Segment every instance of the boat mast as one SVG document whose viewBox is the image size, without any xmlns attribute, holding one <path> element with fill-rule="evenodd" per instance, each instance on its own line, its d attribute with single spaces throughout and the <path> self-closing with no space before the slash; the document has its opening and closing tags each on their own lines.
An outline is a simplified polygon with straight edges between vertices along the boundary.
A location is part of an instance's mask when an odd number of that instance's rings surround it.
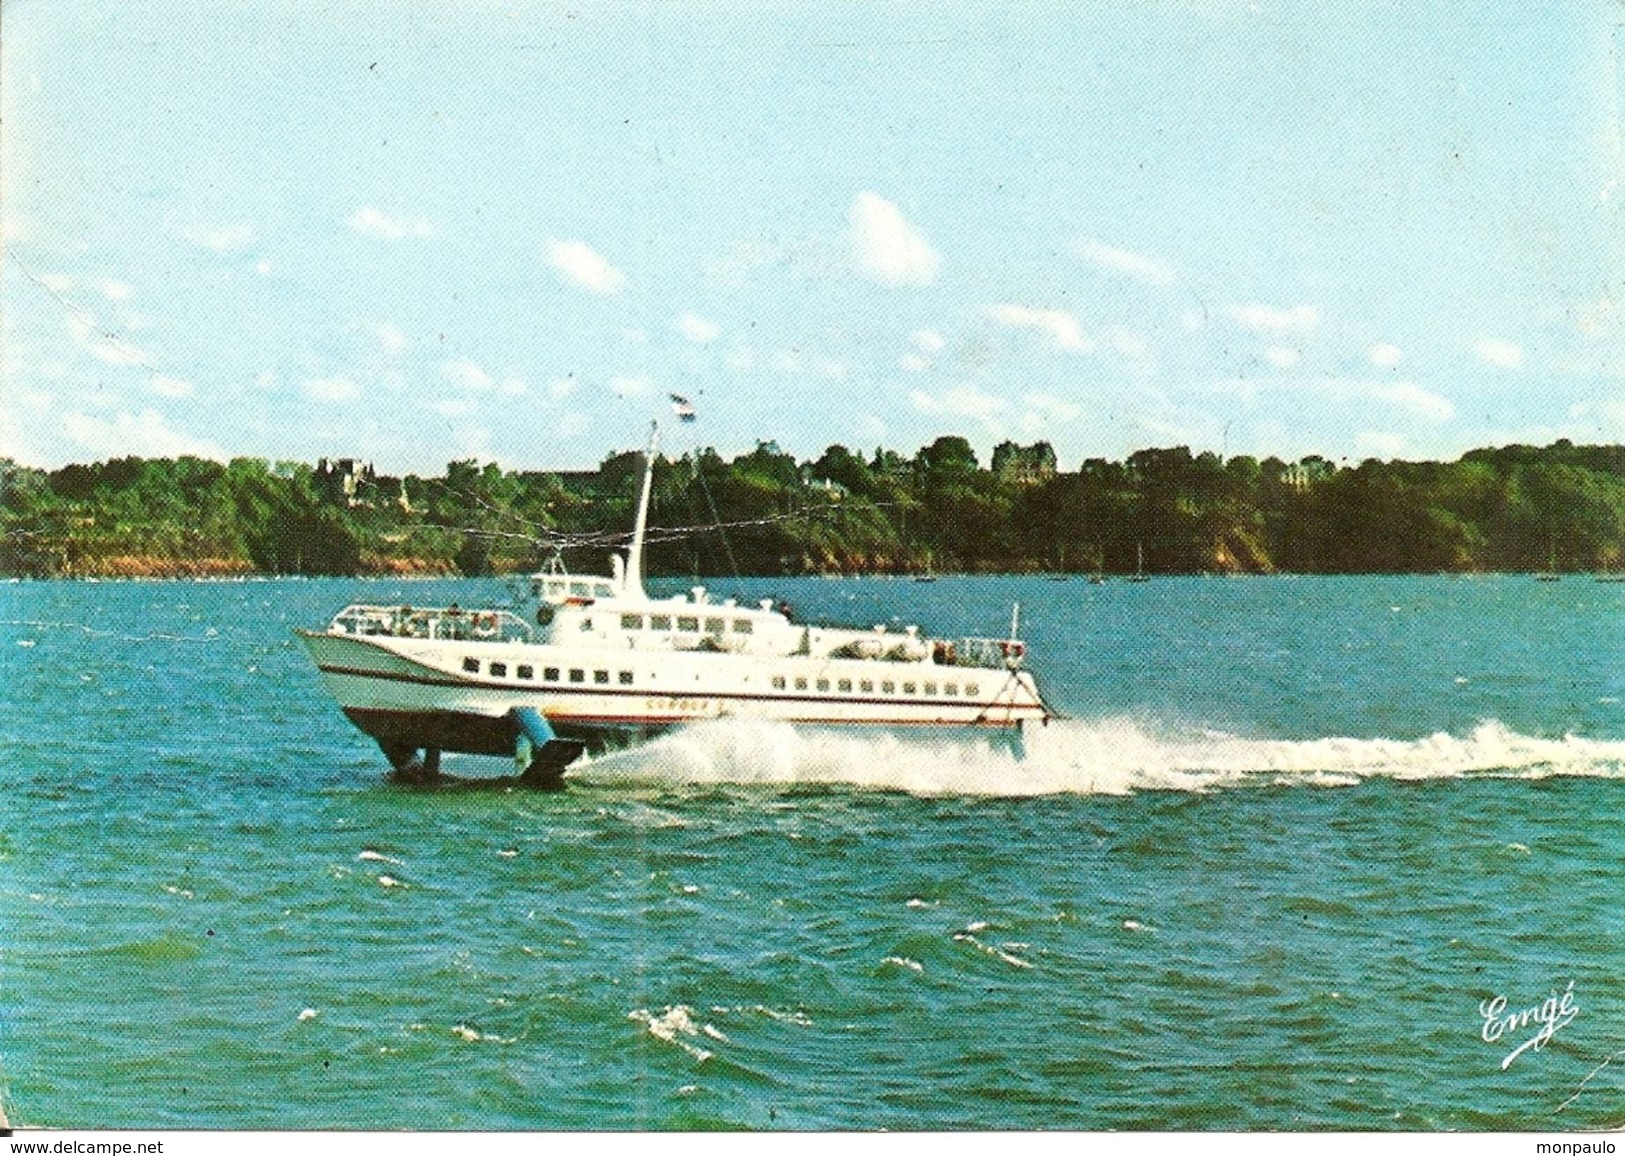
<svg viewBox="0 0 1625 1156">
<path fill-rule="evenodd" d="M 658 423 L 652 422 L 637 516 L 635 522 L 632 542 L 627 557 L 626 571 L 622 583 L 622 595 L 642 599 L 646 597 L 642 584 L 643 570 L 643 553 L 648 511 L 650 501 L 653 469 L 658 438 Z"/>
</svg>

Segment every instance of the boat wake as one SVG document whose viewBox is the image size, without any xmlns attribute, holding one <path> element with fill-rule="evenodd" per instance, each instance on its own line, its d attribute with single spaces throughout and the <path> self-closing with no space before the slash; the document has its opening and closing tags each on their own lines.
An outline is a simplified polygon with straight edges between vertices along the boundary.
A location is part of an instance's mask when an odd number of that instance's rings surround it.
<svg viewBox="0 0 1625 1156">
<path fill-rule="evenodd" d="M 1414 740 L 1331 737 L 1303 740 L 1254 739 L 1219 732 L 1159 733 L 1138 720 L 1060 721 L 1028 731 L 1026 758 L 985 742 L 936 743 L 884 735 L 805 731 L 786 725 L 727 720 L 687 728 L 641 747 L 596 758 L 572 770 L 571 779 L 592 784 L 841 785 L 925 795 L 1035 796 L 1053 794 L 1126 794 L 1138 791 L 1205 791 L 1241 786 L 1352 786 L 1368 779 L 1423 780 L 1479 776 L 1530 778 L 1573 776 L 1625 778 L 1625 741 L 1593 740 L 1569 735 L 1557 740 L 1520 734 L 1493 720 L 1482 722 L 1465 735 L 1441 733 Z"/>
</svg>

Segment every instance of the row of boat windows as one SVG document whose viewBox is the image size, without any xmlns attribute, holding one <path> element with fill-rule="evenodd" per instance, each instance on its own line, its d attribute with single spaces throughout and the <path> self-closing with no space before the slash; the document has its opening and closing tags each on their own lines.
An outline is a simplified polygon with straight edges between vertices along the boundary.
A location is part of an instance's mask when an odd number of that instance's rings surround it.
<svg viewBox="0 0 1625 1156">
<path fill-rule="evenodd" d="M 962 688 L 956 681 L 939 685 L 935 680 L 918 683 L 912 680 L 899 682 L 887 679 L 878 681 L 879 693 L 887 695 L 901 693 L 908 696 L 922 693 L 927 696 L 959 697 Z M 792 682 L 795 690 L 805 691 L 811 688 L 823 694 L 832 690 L 832 680 L 823 677 L 812 681 L 803 676 L 788 680 L 783 675 L 772 678 L 773 690 L 787 690 Z M 588 682 L 588 671 L 582 668 L 543 667 L 540 682 L 583 684 Z M 870 679 L 855 680 L 843 678 L 833 681 L 835 693 L 875 694 L 877 683 Z M 523 681 L 536 681 L 536 670 L 532 664 L 514 664 L 513 677 Z M 509 663 L 493 661 L 487 664 L 487 674 L 497 678 L 509 678 Z M 590 671 L 593 685 L 611 685 L 612 671 L 599 669 Z M 614 681 L 623 686 L 634 685 L 633 671 L 614 671 Z M 462 664 L 465 673 L 481 673 L 481 663 L 478 658 L 466 657 Z M 965 696 L 975 698 L 979 693 L 979 683 L 967 683 L 963 688 Z"/>
<path fill-rule="evenodd" d="M 571 668 L 566 671 L 555 667 L 543 667 L 540 681 L 555 683 L 565 681 L 582 685 L 588 681 L 588 671 L 581 668 Z M 515 664 L 512 677 L 525 681 L 536 681 L 536 670 L 532 664 Z M 509 677 L 509 664 L 505 662 L 489 662 L 487 671 L 491 677 L 502 678 Z M 612 682 L 610 670 L 593 670 L 591 674 L 591 682 L 597 685 L 608 685 Z M 471 657 L 463 658 L 462 666 L 465 672 L 477 674 L 482 670 L 480 660 Z M 632 685 L 634 681 L 633 671 L 622 670 L 615 673 L 615 681 L 622 686 Z"/>
<path fill-rule="evenodd" d="M 878 684 L 880 694 L 892 694 L 901 693 L 907 695 L 922 693 L 927 696 L 936 696 L 940 693 L 948 697 L 959 697 L 961 690 L 960 684 L 951 682 L 940 685 L 934 681 L 919 683 L 912 681 L 881 680 Z M 858 693 L 875 694 L 876 682 L 870 679 L 854 680 L 842 678 L 833 681 L 835 693 L 853 693 L 855 685 Z M 820 678 L 813 681 L 813 687 L 819 692 L 829 692 L 831 688 L 831 679 Z M 794 689 L 803 691 L 809 689 L 809 678 L 798 677 L 793 680 Z M 979 695 L 979 684 L 969 683 L 964 685 L 964 693 L 968 698 Z M 788 689 L 787 678 L 776 675 L 772 680 L 774 690 Z"/>
<path fill-rule="evenodd" d="M 620 616 L 620 629 L 630 631 L 647 629 L 657 631 L 676 631 L 691 633 L 722 634 L 726 628 L 737 634 L 748 634 L 753 632 L 753 622 L 747 619 L 726 620 L 720 617 L 676 616 L 659 614 L 647 616 L 627 613 Z"/>
</svg>

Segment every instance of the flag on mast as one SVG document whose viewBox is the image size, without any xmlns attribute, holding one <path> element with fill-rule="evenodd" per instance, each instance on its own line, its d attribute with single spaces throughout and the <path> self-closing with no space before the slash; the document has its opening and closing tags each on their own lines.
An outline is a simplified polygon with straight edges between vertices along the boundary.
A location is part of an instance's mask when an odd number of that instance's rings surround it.
<svg viewBox="0 0 1625 1156">
<path fill-rule="evenodd" d="M 686 397 L 674 393 L 669 395 L 675 413 L 681 422 L 692 422 L 696 420 L 696 412 L 693 405 Z"/>
</svg>

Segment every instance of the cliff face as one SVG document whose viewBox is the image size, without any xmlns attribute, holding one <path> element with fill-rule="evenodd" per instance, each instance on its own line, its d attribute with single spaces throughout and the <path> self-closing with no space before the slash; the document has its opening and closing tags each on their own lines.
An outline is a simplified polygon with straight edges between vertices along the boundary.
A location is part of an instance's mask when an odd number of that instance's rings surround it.
<svg viewBox="0 0 1625 1156">
<path fill-rule="evenodd" d="M 83 560 L 57 572 L 38 576 L 70 578 L 218 578 L 247 576 L 257 572 L 251 561 L 239 558 L 205 557 L 193 559 L 179 559 L 136 554 L 122 554 Z"/>
</svg>

